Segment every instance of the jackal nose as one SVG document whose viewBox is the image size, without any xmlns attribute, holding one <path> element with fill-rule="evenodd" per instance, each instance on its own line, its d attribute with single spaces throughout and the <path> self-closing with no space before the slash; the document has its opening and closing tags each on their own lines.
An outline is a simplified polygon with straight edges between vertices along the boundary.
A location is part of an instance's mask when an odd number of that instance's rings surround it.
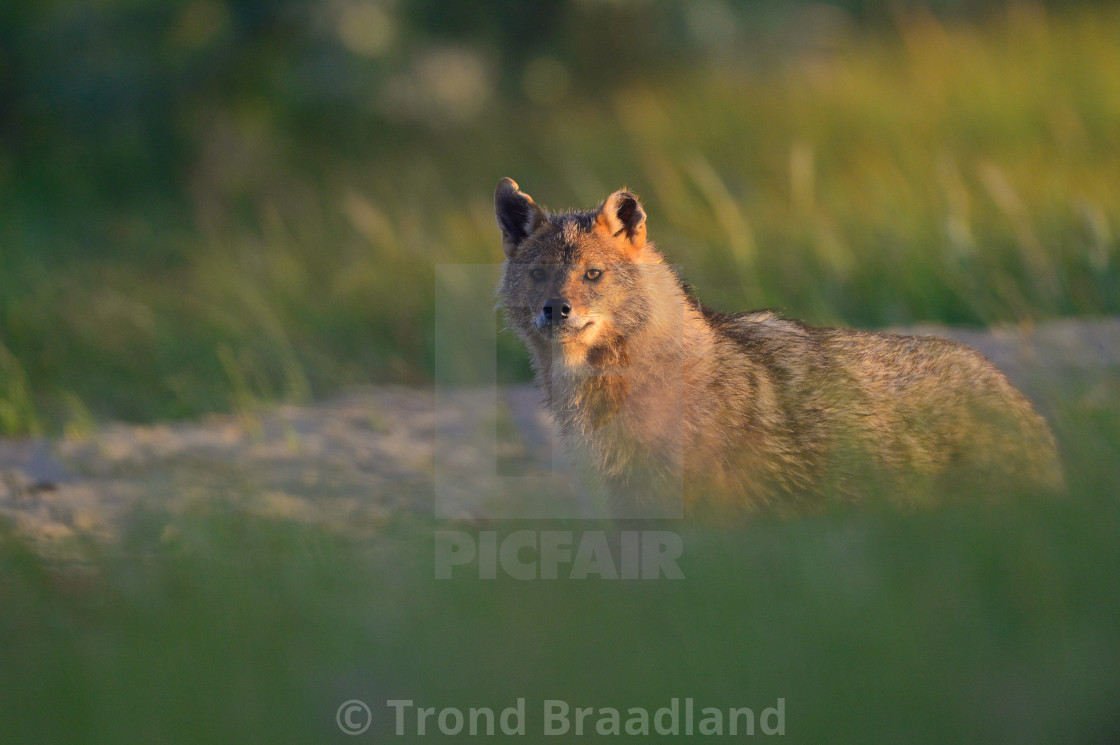
<svg viewBox="0 0 1120 745">
<path fill-rule="evenodd" d="M 571 312 L 571 306 L 568 300 L 564 298 L 551 298 L 543 305 L 543 313 L 546 319 L 550 321 L 561 320 L 567 319 Z"/>
</svg>

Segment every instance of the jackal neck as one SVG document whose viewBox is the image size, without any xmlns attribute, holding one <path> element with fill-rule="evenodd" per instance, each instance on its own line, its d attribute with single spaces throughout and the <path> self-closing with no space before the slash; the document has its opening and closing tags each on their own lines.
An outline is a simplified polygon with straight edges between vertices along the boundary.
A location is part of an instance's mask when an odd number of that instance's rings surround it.
<svg viewBox="0 0 1120 745">
<path fill-rule="evenodd" d="M 570 345 L 539 345 L 533 350 L 539 381 L 555 418 L 564 431 L 585 436 L 603 432 L 609 422 L 612 436 L 623 434 L 619 429 L 664 432 L 664 419 L 688 403 L 685 392 L 696 371 L 710 355 L 713 343 L 712 332 L 670 268 L 664 265 L 645 266 L 636 301 L 646 312 L 640 322 L 624 330 L 606 320 L 593 341 L 584 348 L 574 348 Z"/>
</svg>

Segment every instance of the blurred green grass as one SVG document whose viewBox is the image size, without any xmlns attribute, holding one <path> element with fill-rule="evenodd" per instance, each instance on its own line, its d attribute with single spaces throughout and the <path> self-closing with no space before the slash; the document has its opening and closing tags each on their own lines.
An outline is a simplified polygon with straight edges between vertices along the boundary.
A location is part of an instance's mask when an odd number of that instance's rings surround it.
<svg viewBox="0 0 1120 745">
<path fill-rule="evenodd" d="M 440 263 L 494 262 L 501 258 L 489 200 L 496 179 L 508 174 L 548 207 L 588 206 L 624 183 L 644 196 L 653 235 L 707 302 L 723 309 L 774 306 L 814 322 L 877 326 L 923 321 L 973 324 L 1119 312 L 1120 9 L 1104 4 L 1047 11 L 1023 3 L 1003 12 L 945 21 L 921 11 L 849 30 L 833 47 L 725 57 L 595 81 L 576 76 L 567 95 L 496 95 L 470 120 L 371 130 L 329 108 L 321 117 L 338 141 L 307 139 L 288 109 L 251 84 L 211 121 L 198 112 L 197 157 L 182 166 L 173 189 L 146 189 L 126 177 L 147 155 L 128 121 L 105 174 L 90 166 L 77 140 L 22 171 L 12 152 L 0 156 L 0 435 L 83 430 L 104 418 L 150 420 L 320 396 L 348 384 L 376 381 L 427 383 L 433 369 L 433 268 Z M 1107 743 L 1119 738 L 1120 650 L 1118 399 L 1114 385 L 1103 392 L 1054 391 L 1052 407 L 1072 486 L 1063 501 L 959 499 L 936 509 L 902 512 L 879 506 L 721 528 L 674 522 L 685 540 L 684 583 L 433 581 L 432 529 L 443 527 L 417 515 L 397 514 L 376 541 L 361 541 L 220 509 L 167 529 L 157 493 L 121 545 L 79 545 L 59 559 L 0 525 L 0 742 L 343 742 L 333 720 L 342 700 L 412 698 L 427 705 L 506 706 L 518 696 L 564 698 L 574 705 L 659 707 L 674 695 L 717 706 L 787 704 L 787 737 L 794 742 Z M 506 380 L 526 376 L 525 352 L 505 337 L 498 368 Z M 220 3 L 180 3 L 188 37 Z"/>
<path fill-rule="evenodd" d="M 495 180 L 508 174 L 548 207 L 588 206 L 624 183 L 646 199 L 652 235 L 708 303 L 727 309 L 771 306 L 811 321 L 874 327 L 920 321 L 979 324 L 1120 311 L 1120 196 L 1113 176 L 1120 171 L 1120 9 L 1106 4 L 1049 12 L 1018 5 L 976 20 L 941 21 L 928 13 L 901 14 L 888 26 L 856 26 L 827 50 L 795 50 L 758 59 L 711 59 L 541 101 L 497 95 L 470 121 L 371 133 L 368 143 L 352 135 L 335 146 L 303 139 L 266 99 L 247 97 L 197 132 L 198 157 L 184 171 L 178 191 L 113 194 L 77 170 L 67 192 L 51 192 L 35 181 L 5 184 L 0 222 L 0 433 L 17 434 L 109 417 L 136 420 L 191 416 L 253 400 L 305 400 L 360 381 L 430 381 L 433 361 L 433 265 L 499 261 L 490 198 Z M 526 377 L 524 354 L 509 337 L 503 340 L 499 369 L 505 380 Z"/>
<path fill-rule="evenodd" d="M 577 706 L 663 707 L 671 697 L 694 697 L 698 705 L 766 707 L 785 697 L 787 737 L 791 742 L 934 743 L 1114 743 L 1120 685 L 1119 505 L 1113 487 L 1120 472 L 1107 450 L 1120 438 L 1120 412 L 1114 404 L 1101 410 L 1069 404 L 1055 418 L 1067 450 L 1072 493 L 1065 499 L 1045 501 L 963 494 L 939 508 L 903 511 L 872 505 L 798 518 L 765 517 L 719 527 L 669 522 L 684 537 L 683 581 L 551 581 L 481 580 L 462 570 L 450 581 L 434 581 L 432 529 L 465 528 L 398 514 L 375 541 L 357 541 L 293 523 L 250 517 L 231 507 L 193 516 L 170 533 L 158 508 L 139 517 L 120 546 L 86 546 L 80 563 L 46 558 L 12 534 L 0 538 L 0 740 L 7 742 L 344 742 L 333 717 L 341 702 L 357 698 L 372 706 L 377 722 L 366 739 L 393 738 L 385 700 L 407 698 L 432 707 L 510 706 L 519 696 L 528 699 L 528 742 L 540 741 L 540 701 L 553 697 Z M 494 526 L 504 534 L 514 528 L 596 530 L 600 524 L 545 522 Z"/>
</svg>

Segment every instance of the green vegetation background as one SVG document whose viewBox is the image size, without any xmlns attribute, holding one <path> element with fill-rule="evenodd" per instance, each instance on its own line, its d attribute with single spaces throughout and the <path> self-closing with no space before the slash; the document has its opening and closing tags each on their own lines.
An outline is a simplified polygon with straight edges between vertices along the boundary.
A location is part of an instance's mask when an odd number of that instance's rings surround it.
<svg viewBox="0 0 1120 745">
<path fill-rule="evenodd" d="M 1120 13 L 1116 7 L 1018 4 L 876 10 L 873 4 L 603 2 L 461 3 L 349 0 L 327 3 L 191 0 L 158 3 L 116 1 L 7 3 L 0 10 L 0 434 L 52 430 L 96 419 L 150 420 L 227 409 L 241 398 L 300 400 L 368 380 L 427 383 L 432 373 L 434 264 L 500 260 L 491 206 L 492 184 L 507 174 L 548 206 L 589 206 L 625 183 L 647 202 L 651 233 L 709 303 L 728 310 L 770 306 L 814 322 L 875 327 L 921 321 L 978 324 L 1119 311 Z M 500 371 L 508 378 L 526 377 L 524 355 L 506 338 Z"/>
<path fill-rule="evenodd" d="M 260 0 L 52 0 L 0 3 L 0 435 L 83 430 L 97 420 L 184 417 L 279 399 L 302 401 L 357 382 L 431 380 L 434 266 L 499 260 L 490 189 L 507 174 L 547 206 L 588 206 L 625 183 L 646 199 L 652 234 L 710 304 L 727 309 L 774 306 L 814 322 L 877 326 L 921 321 L 974 324 L 1120 312 L 1120 9 L 1110 4 L 808 3 L 348 0 L 314 4 Z M 435 706 L 507 706 L 518 696 L 563 698 L 579 706 L 664 706 L 673 695 L 716 706 L 766 706 L 785 696 L 789 742 L 1115 743 L 1120 735 L 1120 532 L 1117 387 L 1083 391 L 1074 383 L 1048 400 L 1072 485 L 1065 501 L 961 499 L 943 508 L 905 513 L 878 507 L 710 530 L 684 524 L 683 583 L 432 581 L 430 519 L 396 515 L 378 540 L 362 542 L 218 508 L 167 531 L 157 493 L 120 546 L 80 545 L 77 560 L 48 558 L 10 531 L 0 535 L 0 742 L 346 742 L 387 738 L 383 700 L 400 697 Z M 347 698 L 366 699 L 380 718 L 365 739 L 339 734 L 334 711 Z M 503 377 L 524 377 L 523 354 L 509 338 L 500 352 Z"/>
</svg>

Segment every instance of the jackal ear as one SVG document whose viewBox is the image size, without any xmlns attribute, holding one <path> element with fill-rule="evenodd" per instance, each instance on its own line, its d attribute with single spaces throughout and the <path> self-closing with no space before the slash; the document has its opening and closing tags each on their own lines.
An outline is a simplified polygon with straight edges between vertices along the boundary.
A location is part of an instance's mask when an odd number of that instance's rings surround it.
<svg viewBox="0 0 1120 745">
<path fill-rule="evenodd" d="M 536 228 L 544 218 L 543 210 L 535 204 L 530 196 L 520 191 L 516 182 L 506 176 L 498 182 L 495 192 L 495 213 L 498 225 L 502 233 L 504 251 L 507 257 L 511 257 L 516 249 Z"/>
<path fill-rule="evenodd" d="M 597 219 L 613 237 L 626 238 L 635 252 L 643 248 L 646 241 L 645 213 L 637 197 L 627 190 L 619 190 L 610 196 L 604 203 Z"/>
</svg>

